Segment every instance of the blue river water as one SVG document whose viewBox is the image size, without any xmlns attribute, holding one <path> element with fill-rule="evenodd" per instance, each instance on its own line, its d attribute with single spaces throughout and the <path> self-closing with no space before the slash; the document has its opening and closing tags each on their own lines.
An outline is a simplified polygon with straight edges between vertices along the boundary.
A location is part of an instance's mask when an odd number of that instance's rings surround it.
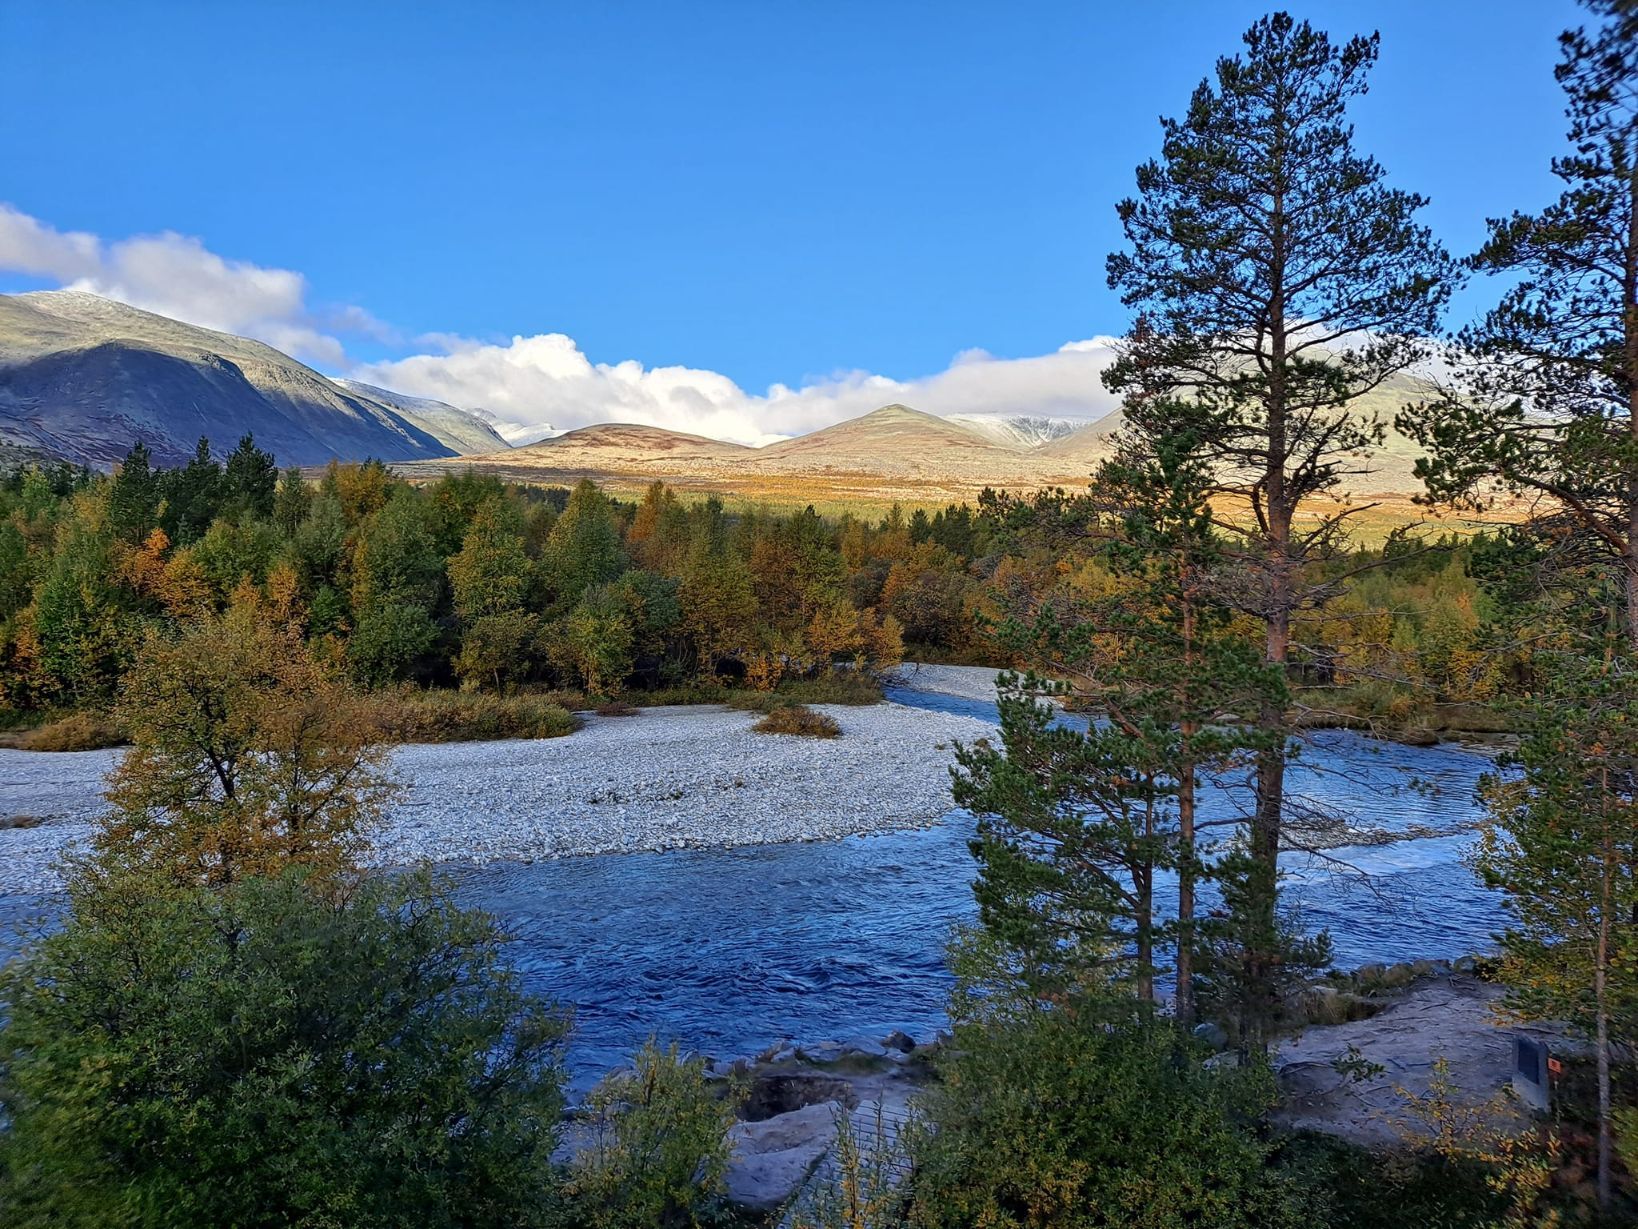
<svg viewBox="0 0 1638 1229">
<path fill-rule="evenodd" d="M 651 1033 L 718 1057 L 754 1053 L 783 1037 L 810 1041 L 881 1035 L 896 1027 L 920 1035 L 941 1027 L 950 983 L 943 956 L 952 926 L 971 917 L 971 817 L 955 811 L 930 829 L 815 843 L 614 855 L 521 864 L 502 863 L 453 869 L 459 897 L 499 916 L 516 936 L 511 955 L 530 987 L 572 1009 L 576 1024 L 569 1058 L 577 1085 L 618 1064 Z M 1330 930 L 1337 965 L 1459 955 L 1486 948 L 1502 921 L 1500 903 L 1461 861 L 1472 837 L 1462 834 L 1285 856 L 1285 899 L 1304 928 Z M 1290 773 L 1291 786 L 1303 804 L 1347 816 L 1363 825 L 1397 830 L 1411 823 L 1445 830 L 1473 820 L 1473 786 L 1490 761 L 1482 754 L 1450 746 L 1416 749 L 1331 730 L 1311 736 Z M 995 705 L 899 688 L 891 699 L 996 720 Z"/>
<path fill-rule="evenodd" d="M 931 829 L 816 843 L 620 855 L 519 865 L 486 865 L 457 872 L 462 896 L 504 918 L 518 936 L 514 956 L 532 987 L 574 1007 L 576 1023 L 572 1060 L 578 1071 L 606 1070 L 652 1033 L 719 1057 L 757 1052 L 782 1036 L 809 1041 L 883 1035 L 894 1027 L 925 1034 L 943 1026 L 950 980 L 942 957 L 953 925 L 971 918 L 972 817 L 955 811 Z M 1461 955 L 1486 948 L 1502 921 L 1500 903 L 1461 861 L 1473 838 L 1465 834 L 1285 856 L 1287 908 L 1303 927 L 1330 930 L 1337 965 Z M 1303 804 L 1349 816 L 1372 828 L 1452 827 L 1474 818 L 1473 789 L 1489 757 L 1456 747 L 1410 748 L 1339 730 L 1311 735 L 1289 776 Z M 892 700 L 995 720 L 995 705 L 897 688 Z"/>
</svg>

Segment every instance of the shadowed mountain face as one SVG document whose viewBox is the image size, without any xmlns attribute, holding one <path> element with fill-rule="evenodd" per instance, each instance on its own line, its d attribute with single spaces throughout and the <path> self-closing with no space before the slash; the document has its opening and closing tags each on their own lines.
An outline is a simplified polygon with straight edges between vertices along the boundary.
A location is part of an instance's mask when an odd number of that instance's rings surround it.
<svg viewBox="0 0 1638 1229">
<path fill-rule="evenodd" d="M 417 460 L 451 456 L 475 449 L 496 451 L 505 445 L 481 419 L 433 401 L 422 408 L 397 407 L 363 389 L 342 386 L 262 343 L 202 329 L 76 291 L 0 296 L 0 443 L 106 469 L 141 439 L 161 465 L 182 463 L 204 435 L 221 455 L 248 432 L 283 465 L 316 465 L 335 459 Z"/>
</svg>

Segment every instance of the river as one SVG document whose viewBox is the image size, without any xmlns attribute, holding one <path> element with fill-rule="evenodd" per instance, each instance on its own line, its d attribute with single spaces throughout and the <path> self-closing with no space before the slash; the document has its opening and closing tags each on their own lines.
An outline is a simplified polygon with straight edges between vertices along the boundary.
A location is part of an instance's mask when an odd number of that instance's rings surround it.
<svg viewBox="0 0 1638 1229">
<path fill-rule="evenodd" d="M 971 817 L 955 811 L 931 829 L 833 841 L 482 866 L 458 872 L 463 897 L 504 917 L 518 935 L 516 956 L 532 986 L 574 1007 L 577 1019 L 573 1063 L 578 1070 L 607 1070 L 652 1032 L 718 1057 L 753 1053 L 782 1037 L 811 1041 L 881 1036 L 895 1027 L 920 1035 L 941 1028 L 950 981 L 942 956 L 952 925 L 971 918 Z M 1461 835 L 1285 856 L 1287 907 L 1306 928 L 1330 930 L 1338 966 L 1459 955 L 1486 948 L 1502 920 L 1499 902 L 1460 860 L 1473 838 Z M 1310 736 L 1291 772 L 1293 788 L 1302 798 L 1384 828 L 1452 826 L 1475 818 L 1472 793 L 1489 757 L 1456 746 L 1408 747 L 1341 731 L 1322 731 Z M 903 688 L 889 691 L 895 701 L 996 720 L 995 704 Z"/>
<path fill-rule="evenodd" d="M 577 1085 L 618 1063 L 650 1033 L 720 1057 L 753 1053 L 783 1037 L 809 1041 L 883 1035 L 893 1028 L 924 1035 L 941 1027 L 950 983 L 942 955 L 953 925 L 971 917 L 971 817 L 955 811 L 929 829 L 821 842 L 625 854 L 453 868 L 459 897 L 499 915 L 516 936 L 512 956 L 530 986 L 573 1009 L 576 1025 L 570 1058 Z M 1473 839 L 1466 834 L 1328 850 L 1324 856 L 1286 855 L 1286 904 L 1306 928 L 1330 930 L 1338 966 L 1464 954 L 1485 948 L 1502 920 L 1499 902 L 1460 860 Z M 1309 805 L 1337 812 L 1372 828 L 1450 828 L 1473 821 L 1473 787 L 1489 758 L 1455 746 L 1410 748 L 1338 730 L 1312 734 L 1291 772 L 1292 791 Z M 996 720 L 995 705 L 902 687 L 890 692 L 895 701 Z M 0 919 L 36 909 L 41 900 L 0 900 Z"/>
</svg>

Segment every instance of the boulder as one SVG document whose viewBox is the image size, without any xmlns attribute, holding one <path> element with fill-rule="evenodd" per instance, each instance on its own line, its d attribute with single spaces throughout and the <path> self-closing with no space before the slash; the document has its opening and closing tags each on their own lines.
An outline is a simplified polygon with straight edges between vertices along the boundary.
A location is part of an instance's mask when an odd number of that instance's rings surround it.
<svg viewBox="0 0 1638 1229">
<path fill-rule="evenodd" d="M 1511 1080 L 1513 1051 L 1511 1030 L 1498 1026 L 1493 1010 L 1501 990 L 1469 979 L 1429 979 L 1392 1001 L 1374 1000 L 1380 1011 L 1331 1026 L 1315 1026 L 1282 1041 L 1273 1057 L 1282 1099 L 1275 1120 L 1288 1129 L 1322 1131 L 1368 1147 L 1399 1146 L 1409 1137 L 1427 1135 L 1429 1122 L 1417 1115 L 1407 1095 L 1426 1096 L 1442 1061 L 1459 1104 L 1474 1111 L 1488 1105 Z M 1355 1069 L 1360 1061 L 1381 1068 L 1380 1073 L 1361 1079 Z"/>
<path fill-rule="evenodd" d="M 757 1211 L 770 1211 L 784 1205 L 804 1183 L 834 1143 L 839 1116 L 847 1111 L 837 1102 L 821 1102 L 756 1122 L 738 1122 L 729 1130 L 730 1158 L 726 1176 L 727 1195 L 731 1201 Z"/>
<path fill-rule="evenodd" d="M 1221 1050 L 1227 1047 L 1229 1039 L 1226 1032 L 1221 1025 L 1211 1021 L 1206 1021 L 1196 1025 L 1192 1031 L 1195 1038 L 1214 1050 Z"/>
<path fill-rule="evenodd" d="M 844 1050 L 842 1043 L 832 1040 L 798 1046 L 795 1052 L 797 1058 L 803 1061 L 817 1064 L 834 1063 L 842 1057 Z"/>
<path fill-rule="evenodd" d="M 885 1048 L 908 1054 L 916 1048 L 917 1043 L 911 1036 L 900 1030 L 895 1030 L 882 1040 L 882 1044 Z"/>
<path fill-rule="evenodd" d="M 842 1057 L 855 1056 L 876 1059 L 887 1058 L 897 1052 L 889 1048 L 885 1043 L 862 1037 L 856 1037 L 842 1043 Z"/>
</svg>

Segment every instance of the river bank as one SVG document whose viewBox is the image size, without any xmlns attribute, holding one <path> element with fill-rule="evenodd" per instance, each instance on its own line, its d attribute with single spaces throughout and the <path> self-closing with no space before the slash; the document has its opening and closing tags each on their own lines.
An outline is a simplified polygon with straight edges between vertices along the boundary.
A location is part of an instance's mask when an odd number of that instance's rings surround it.
<svg viewBox="0 0 1638 1229">
<path fill-rule="evenodd" d="M 1438 1124 L 1428 1111 L 1429 1097 L 1439 1096 L 1449 1112 L 1517 1130 L 1528 1118 L 1507 1096 L 1513 1071 L 1513 1037 L 1521 1032 L 1559 1047 L 1568 1043 L 1560 1027 L 1505 1022 L 1496 1015 L 1503 989 L 1471 972 L 1472 960 L 1417 962 L 1416 966 L 1362 969 L 1349 979 L 1368 1011 L 1362 1018 L 1302 1025 L 1279 1040 L 1270 1055 L 1279 1093 L 1271 1122 L 1286 1132 L 1314 1132 L 1376 1151 L 1416 1149 L 1432 1139 Z M 849 1119 L 857 1139 L 891 1145 L 899 1129 L 915 1115 L 918 1094 L 936 1078 L 938 1056 L 947 1034 L 912 1036 L 898 1030 L 837 1041 L 777 1041 L 755 1056 L 706 1060 L 708 1079 L 739 1081 L 745 1096 L 729 1138 L 732 1151 L 726 1182 L 732 1202 L 763 1213 L 784 1206 L 803 1186 L 826 1173 L 840 1120 Z"/>
<path fill-rule="evenodd" d="M 841 738 L 822 740 L 753 733 L 759 715 L 711 705 L 646 709 L 636 716 L 586 717 L 584 727 L 569 738 L 400 746 L 390 764 L 404 791 L 375 840 L 375 857 L 384 866 L 429 861 L 469 863 L 820 840 L 927 826 L 947 813 L 953 744 L 990 734 L 992 726 L 976 718 L 885 702 L 875 706 L 815 706 L 840 724 Z M 102 781 L 121 753 L 117 750 L 59 753 L 0 750 L 0 818 L 25 819 L 26 826 L 0 827 L 0 892 L 50 892 L 58 883 L 54 865 L 68 846 L 87 837 L 102 806 Z"/>
</svg>

